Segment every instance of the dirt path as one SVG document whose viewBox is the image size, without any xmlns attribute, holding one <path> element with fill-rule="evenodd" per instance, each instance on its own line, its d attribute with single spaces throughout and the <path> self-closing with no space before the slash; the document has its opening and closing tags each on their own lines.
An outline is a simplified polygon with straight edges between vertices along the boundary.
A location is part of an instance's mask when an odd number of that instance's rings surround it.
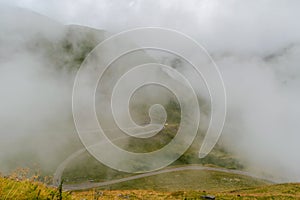
<svg viewBox="0 0 300 200">
<path fill-rule="evenodd" d="M 53 184 L 54 186 L 58 186 L 60 184 L 62 175 L 65 169 L 71 161 L 72 161 L 79 156 L 85 152 L 87 152 L 88 149 L 93 147 L 95 145 L 92 145 L 86 148 L 83 148 L 77 151 L 72 154 L 61 163 L 60 164 L 57 168 L 53 176 Z M 161 124 L 157 124 L 156 129 L 154 126 L 154 129 L 147 132 L 144 132 L 140 134 L 136 134 L 139 135 L 146 135 L 150 132 L 159 132 L 162 128 Z M 127 138 L 127 136 L 121 136 L 110 141 L 117 141 L 122 140 Z M 96 145 L 98 145 L 102 143 L 105 143 L 110 142 L 105 140 L 95 144 Z M 117 129 L 115 129 L 107 129 L 104 131 L 113 131 Z M 131 130 L 135 128 L 127 128 L 127 130 Z M 96 131 L 92 131 L 92 132 L 96 132 L 99 130 L 94 130 Z"/>
<path fill-rule="evenodd" d="M 188 165 L 190 166 L 171 167 L 163 169 L 158 171 L 150 172 L 142 174 L 135 175 L 128 177 L 115 180 L 108 181 L 95 183 L 93 182 L 87 182 L 78 184 L 68 185 L 64 185 L 64 190 L 83 190 L 98 187 L 110 185 L 137 179 L 156 175 L 172 172 L 180 171 L 193 170 L 201 170 L 221 172 L 242 175 L 258 179 L 265 180 L 269 182 L 275 182 L 275 181 L 265 177 L 258 176 L 258 175 L 243 171 L 226 169 L 224 168 L 219 168 L 207 167 L 199 165 Z M 65 168 L 67 167 L 70 162 L 80 155 L 87 151 L 87 150 L 88 149 L 84 148 L 77 151 L 71 155 L 60 164 L 58 168 L 57 168 L 53 178 L 53 184 L 54 186 L 58 186 L 61 181 L 61 178 Z M 121 140 L 125 138 L 123 137 L 118 137 L 120 138 L 115 138 L 114 141 Z M 157 129 L 161 129 L 160 125 L 158 125 Z M 99 143 L 104 143 L 108 141 L 103 141 Z M 87 148 L 91 148 L 93 146 L 91 146 Z"/>
<path fill-rule="evenodd" d="M 190 170 L 199 170 L 212 171 L 228 173 L 247 176 L 250 177 L 257 179 L 265 180 L 269 182 L 274 182 L 274 180 L 267 179 L 244 171 L 226 169 L 222 168 L 217 168 L 200 166 L 196 165 L 192 165 L 190 166 L 184 166 L 180 167 L 163 169 L 163 170 L 146 173 L 132 176 L 115 180 L 108 181 L 95 183 L 87 182 L 78 184 L 68 185 L 64 185 L 63 189 L 67 191 L 74 190 L 84 190 L 98 187 L 105 186 L 128 181 L 142 178 L 171 172 L 183 171 Z"/>
</svg>

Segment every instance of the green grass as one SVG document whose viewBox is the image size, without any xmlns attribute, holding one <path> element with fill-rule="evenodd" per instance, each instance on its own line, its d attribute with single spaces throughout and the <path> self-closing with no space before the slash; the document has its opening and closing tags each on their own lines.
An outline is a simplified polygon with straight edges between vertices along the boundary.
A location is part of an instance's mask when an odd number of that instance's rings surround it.
<svg viewBox="0 0 300 200">
<path fill-rule="evenodd" d="M 16 173 L 6 178 L 0 176 L 0 200 L 36 200 L 40 199 L 59 200 L 61 196 L 62 198 L 67 200 L 72 198 L 71 197 L 69 193 L 63 192 L 62 193 L 56 188 L 47 187 L 44 183 L 37 181 L 35 176 L 28 178 L 22 174 L 20 176 L 20 173 Z"/>
</svg>

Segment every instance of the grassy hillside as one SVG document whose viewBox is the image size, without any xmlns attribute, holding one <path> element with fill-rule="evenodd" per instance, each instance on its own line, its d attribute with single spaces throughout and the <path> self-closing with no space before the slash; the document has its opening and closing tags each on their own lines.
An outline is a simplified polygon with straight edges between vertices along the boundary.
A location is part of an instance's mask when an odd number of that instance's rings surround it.
<svg viewBox="0 0 300 200">
<path fill-rule="evenodd" d="M 60 199 L 72 200 L 119 199 L 131 199 L 135 200 L 148 199 L 203 199 L 202 196 L 207 195 L 211 195 L 216 197 L 216 199 L 293 199 L 300 199 L 300 183 L 281 184 L 273 185 L 264 181 L 244 176 L 227 173 L 207 171 L 190 171 L 174 172 L 141 179 L 113 185 L 109 187 L 98 188 L 82 191 L 64 192 L 60 193 L 59 188 L 49 187 L 39 181 L 39 177 L 33 176 L 30 178 L 26 178 L 27 172 L 19 172 L 7 177 L 0 177 L 0 200 L 18 199 L 22 200 L 51 199 L 55 200 Z"/>
<path fill-rule="evenodd" d="M 186 190 L 166 191 L 144 190 L 105 190 L 95 189 L 87 191 L 82 191 L 63 193 L 62 199 L 71 200 L 90 200 L 101 199 L 105 200 L 118 199 L 147 200 L 156 199 L 154 200 L 165 199 L 175 200 L 190 199 L 203 199 L 202 196 L 207 195 L 212 195 L 219 199 L 229 200 L 234 199 L 287 199 L 300 199 L 300 184 L 293 184 L 267 185 L 262 186 L 250 187 L 236 189 L 204 190 Z M 58 189 L 46 187 L 46 186 L 38 182 L 33 182 L 28 180 L 18 181 L 5 178 L 0 178 L 0 200 L 7 200 L 13 199 L 24 200 L 29 200 L 38 199 L 42 200 L 51 199 L 60 199 Z"/>
<path fill-rule="evenodd" d="M 121 172 L 111 169 L 100 163 L 87 153 L 85 153 L 76 158 L 73 162 L 69 163 L 68 167 L 65 170 L 62 178 L 64 179 L 67 184 L 80 182 L 89 180 L 94 182 L 110 180 L 126 177 L 132 175 L 125 173 Z M 198 164 L 206 166 L 210 166 L 226 168 L 231 169 L 242 169 L 241 163 L 239 164 L 238 160 L 231 156 L 227 153 L 221 150 L 216 148 L 212 153 L 204 159 L 197 159 L 197 155 L 192 150 L 183 155 L 179 160 L 175 162 L 172 166 L 181 166 L 187 164 Z"/>
<path fill-rule="evenodd" d="M 117 171 L 109 168 L 99 162 L 88 153 L 84 152 L 69 163 L 64 172 L 62 177 L 66 183 L 76 183 L 91 180 L 94 182 L 117 179 L 120 178 L 130 176 L 130 174 Z M 180 120 L 180 106 L 174 101 L 170 101 L 165 107 L 169 117 L 167 120 L 168 125 L 156 135 L 150 138 L 144 139 L 128 137 L 130 138 L 120 138 L 120 140 L 114 140 L 113 142 L 122 148 L 132 152 L 149 152 L 157 150 L 169 143 L 177 133 Z M 243 166 L 236 157 L 228 152 L 219 144 L 215 146 L 212 152 L 203 159 L 198 159 L 198 153 L 202 140 L 202 133 L 199 131 L 198 135 L 191 147 L 176 161 L 171 166 L 180 166 L 189 164 L 210 165 L 230 169 L 243 170 Z M 147 116 L 147 107 L 143 108 L 139 107 L 140 112 Z"/>
</svg>

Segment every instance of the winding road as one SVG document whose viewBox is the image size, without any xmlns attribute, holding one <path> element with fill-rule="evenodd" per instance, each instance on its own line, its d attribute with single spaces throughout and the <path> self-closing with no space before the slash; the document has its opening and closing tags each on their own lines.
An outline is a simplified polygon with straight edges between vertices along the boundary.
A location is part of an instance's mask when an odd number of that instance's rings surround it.
<svg viewBox="0 0 300 200">
<path fill-rule="evenodd" d="M 198 170 L 211 171 L 228 173 L 246 176 L 257 179 L 264 180 L 270 182 L 275 183 L 275 181 L 271 179 L 259 176 L 248 172 L 237 170 L 232 170 L 228 169 L 220 168 L 207 167 L 198 165 L 189 165 L 191 166 L 187 166 L 168 168 L 157 171 L 141 174 L 128 177 L 119 179 L 102 182 L 93 183 L 89 182 L 81 183 L 80 184 L 66 185 L 63 186 L 63 189 L 67 191 L 80 190 L 84 190 L 115 184 L 142 178 L 153 176 L 166 173 L 190 170 Z"/>
<path fill-rule="evenodd" d="M 165 168 L 160 170 L 131 176 L 119 179 L 102 182 L 86 182 L 77 184 L 63 185 L 63 189 L 67 191 L 76 190 L 84 190 L 99 187 L 115 184 L 142 178 L 153 176 L 166 173 L 182 171 L 193 170 L 197 170 L 210 171 L 221 172 L 240 175 L 246 176 L 257 179 L 263 180 L 274 183 L 277 181 L 266 177 L 259 176 L 259 175 L 244 171 L 221 168 L 208 167 L 200 165 L 188 165 L 186 166 L 173 167 Z M 88 150 L 92 146 L 85 148 L 83 148 L 75 152 L 62 162 L 56 170 L 53 179 L 53 185 L 56 186 L 60 185 L 62 175 L 65 169 L 71 161 Z M 155 129 L 150 131 L 158 131 L 162 129 L 161 125 L 157 125 Z M 125 137 L 120 137 L 112 140 L 115 141 L 125 139 Z M 105 143 L 109 141 L 102 141 L 99 143 Z M 145 133 L 148 134 L 148 132 Z M 130 129 L 132 128 L 127 128 Z"/>
</svg>

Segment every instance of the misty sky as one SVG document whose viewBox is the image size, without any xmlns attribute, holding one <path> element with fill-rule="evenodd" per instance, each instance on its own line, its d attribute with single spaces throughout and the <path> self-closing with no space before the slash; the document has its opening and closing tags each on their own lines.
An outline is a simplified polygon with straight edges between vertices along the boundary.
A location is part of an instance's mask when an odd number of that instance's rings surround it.
<svg viewBox="0 0 300 200">
<path fill-rule="evenodd" d="M 1 0 L 7 4 L 15 5 L 29 9 L 48 16 L 65 24 L 79 24 L 114 31 L 118 31 L 125 30 L 129 28 L 144 26 L 156 26 L 173 28 L 188 34 L 196 38 L 209 49 L 224 50 L 249 51 L 259 53 L 268 52 L 272 51 L 276 48 L 283 47 L 299 39 L 299 34 L 300 30 L 298 23 L 300 2 L 296 0 L 289 0 L 285 1 L 281 0 L 273 1 L 269 0 L 239 1 L 235 0 L 223 1 L 214 0 L 162 1 L 138 1 L 80 0 L 75 3 L 70 0 L 57 1 L 21 0 L 15 0 L 7 1 Z"/>
</svg>

